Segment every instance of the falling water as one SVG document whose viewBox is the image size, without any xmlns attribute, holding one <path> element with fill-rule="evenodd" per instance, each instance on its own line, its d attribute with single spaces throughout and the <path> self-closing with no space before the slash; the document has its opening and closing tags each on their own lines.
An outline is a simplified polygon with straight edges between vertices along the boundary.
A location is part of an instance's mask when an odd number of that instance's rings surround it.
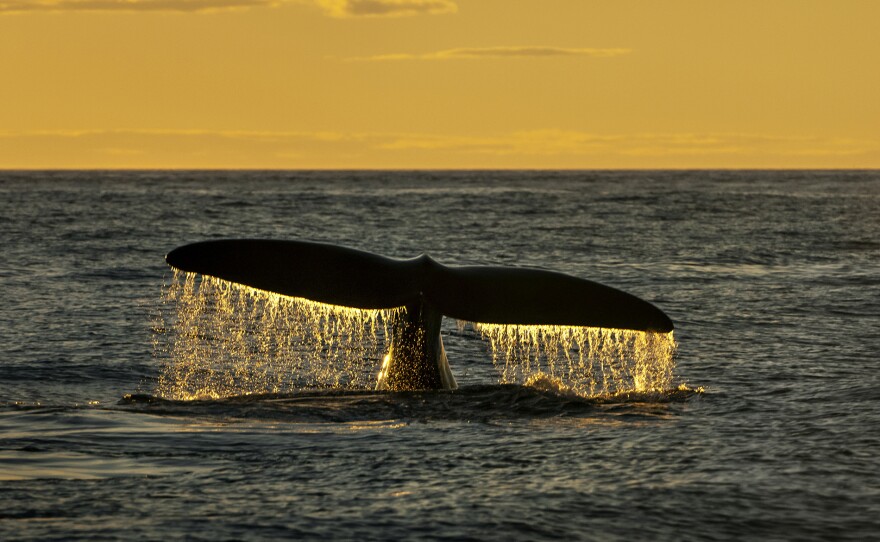
<svg viewBox="0 0 880 542">
<path fill-rule="evenodd" d="M 307 389 L 375 389 L 383 355 L 390 350 L 391 326 L 405 309 L 361 310 L 279 295 L 218 279 L 175 270 L 163 293 L 154 333 L 154 350 L 163 365 L 155 394 L 172 399 L 214 398 L 257 393 L 286 393 Z M 549 379 L 583 397 L 632 391 L 663 391 L 671 388 L 675 343 L 671 334 L 565 326 L 507 325 L 478 323 L 471 326 L 487 340 L 501 383 L 531 383 L 539 379 Z"/>
<path fill-rule="evenodd" d="M 362 310 L 325 304 L 271 293 L 213 278 L 175 270 L 163 293 L 154 340 L 154 350 L 163 364 L 156 392 L 160 396 L 177 399 L 213 398 L 254 393 L 282 393 L 305 389 L 370 389 L 374 386 L 389 324 L 402 309 Z"/>
<path fill-rule="evenodd" d="M 672 333 L 659 333 L 572 326 L 544 325 L 514 325 L 477 323 L 472 325 L 490 344 L 493 362 L 503 383 L 533 382 L 537 379 L 549 379 L 581 396 L 607 395 L 634 391 L 639 392 L 665 391 L 671 389 L 676 345 Z M 459 322 L 459 327 L 463 328 L 467 324 Z"/>
</svg>

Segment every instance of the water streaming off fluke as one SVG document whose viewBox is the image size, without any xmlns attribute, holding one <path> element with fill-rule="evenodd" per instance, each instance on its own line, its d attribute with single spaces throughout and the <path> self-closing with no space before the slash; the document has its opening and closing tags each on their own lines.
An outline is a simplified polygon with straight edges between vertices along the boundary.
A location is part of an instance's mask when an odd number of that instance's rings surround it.
<svg viewBox="0 0 880 542">
<path fill-rule="evenodd" d="M 629 392 L 666 391 L 672 387 L 675 347 L 673 332 L 663 333 L 569 326 L 486 324 L 478 323 L 472 326 L 490 343 L 493 361 L 503 383 L 532 382 L 539 376 L 545 376 L 562 384 L 579 395 L 590 396 Z"/>
<path fill-rule="evenodd" d="M 170 399 L 214 398 L 259 393 L 288 393 L 304 390 L 327 389 L 374 390 L 387 352 L 396 320 L 405 316 L 405 308 L 365 310 L 332 305 L 272 293 L 211 277 L 175 270 L 163 290 L 154 333 L 154 351 L 162 366 L 155 394 Z M 500 383 L 526 383 L 546 374 L 582 396 L 627 392 L 671 389 L 675 345 L 672 334 L 566 326 L 506 325 L 477 323 L 472 327 L 487 340 L 488 355 L 498 370 Z M 457 360 L 449 360 L 454 372 Z"/>
<path fill-rule="evenodd" d="M 156 391 L 156 395 L 177 399 L 213 398 L 254 393 L 282 393 L 305 389 L 335 388 L 366 389 L 374 386 L 389 324 L 401 309 L 363 310 L 324 304 L 263 291 L 214 278 L 176 270 L 163 291 L 154 349 L 163 364 Z"/>
</svg>

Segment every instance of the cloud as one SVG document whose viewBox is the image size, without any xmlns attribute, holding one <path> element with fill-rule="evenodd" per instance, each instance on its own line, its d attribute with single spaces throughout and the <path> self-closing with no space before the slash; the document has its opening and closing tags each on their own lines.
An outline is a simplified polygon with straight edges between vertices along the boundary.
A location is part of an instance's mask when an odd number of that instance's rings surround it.
<svg viewBox="0 0 880 542">
<path fill-rule="evenodd" d="M 93 12 L 102 11 L 125 12 L 187 12 L 191 13 L 253 8 L 254 7 L 272 7 L 280 5 L 285 0 L 5 0 L 0 0 L 0 13 L 55 12 L 76 11 Z"/>
<path fill-rule="evenodd" d="M 598 135 L 575 131 L 553 130 L 534 130 L 532 131 L 520 131 L 492 136 L 459 136 L 411 135 L 398 138 L 380 144 L 381 148 L 388 150 L 415 150 L 450 151 L 458 153 L 489 154 L 504 156 L 516 154 L 543 155 L 552 155 L 604 151 L 611 149 L 614 144 L 623 140 L 621 136 Z"/>
<path fill-rule="evenodd" d="M 318 4 L 330 15 L 336 17 L 389 17 L 423 15 L 431 15 L 453 13 L 457 11 L 457 4 L 450 0 L 318 0 Z"/>
<path fill-rule="evenodd" d="M 655 133 L 599 134 L 575 130 L 529 130 L 478 135 L 380 132 L 228 131 L 166 129 L 162 130 L 88 130 L 0 131 L 0 168 L 237 168 L 244 167 L 277 168 L 473 167 L 486 168 L 713 167 L 880 167 L 880 140 L 728 133 Z"/>
<path fill-rule="evenodd" d="M 454 136 L 417 134 L 398 137 L 378 144 L 381 149 L 400 151 L 452 152 L 458 154 L 509 156 L 581 157 L 604 156 L 661 158 L 692 157 L 726 157 L 735 155 L 759 157 L 841 157 L 867 155 L 880 152 L 880 141 L 807 137 L 787 137 L 752 134 L 724 133 L 693 134 L 687 133 L 593 134 L 585 132 L 548 129 L 514 132 L 492 136 Z"/>
<path fill-rule="evenodd" d="M 500 46 L 498 47 L 472 48 L 458 48 L 420 54 L 403 53 L 379 55 L 367 57 L 356 57 L 348 60 L 363 61 L 433 60 L 471 59 L 492 58 L 515 58 L 530 57 L 534 58 L 583 56 L 587 57 L 602 58 L 614 57 L 629 54 L 633 50 L 625 48 L 571 48 L 540 46 Z"/>
<path fill-rule="evenodd" d="M 354 160 L 365 161 L 378 142 L 388 140 L 380 134 L 325 131 L 321 132 L 176 129 L 128 129 L 96 130 L 58 130 L 0 131 L 0 168 L 152 168 L 228 168 L 251 167 L 283 168 L 298 167 L 327 167 L 334 163 L 344 166 Z"/>
<path fill-rule="evenodd" d="M 0 14 L 50 12 L 162 12 L 203 13 L 230 10 L 276 7 L 286 4 L 310 4 L 318 6 L 327 15 L 340 18 L 355 17 L 391 17 L 453 13 L 457 11 L 457 5 L 451 0 L 0 0 Z"/>
</svg>

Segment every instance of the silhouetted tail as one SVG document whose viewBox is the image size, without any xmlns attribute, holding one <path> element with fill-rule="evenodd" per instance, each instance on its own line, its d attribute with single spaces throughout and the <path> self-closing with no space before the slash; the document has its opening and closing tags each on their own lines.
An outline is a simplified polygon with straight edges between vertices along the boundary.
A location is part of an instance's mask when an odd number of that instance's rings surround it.
<svg viewBox="0 0 880 542">
<path fill-rule="evenodd" d="M 257 240 L 217 240 L 196 243 L 176 248 L 165 257 L 169 265 L 182 270 L 211 276 L 263 290 L 324 303 L 364 309 L 378 309 L 427 304 L 440 314 L 472 322 L 503 324 L 564 325 L 662 332 L 673 331 L 673 324 L 666 314 L 650 303 L 625 292 L 594 282 L 559 273 L 535 269 L 503 267 L 446 267 L 424 255 L 409 260 L 399 260 L 341 246 L 301 241 Z"/>
</svg>

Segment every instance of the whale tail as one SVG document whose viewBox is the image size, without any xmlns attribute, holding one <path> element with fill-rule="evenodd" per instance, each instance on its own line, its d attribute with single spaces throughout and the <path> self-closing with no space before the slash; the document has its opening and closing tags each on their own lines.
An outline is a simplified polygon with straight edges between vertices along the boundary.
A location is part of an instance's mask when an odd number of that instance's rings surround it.
<svg viewBox="0 0 880 542">
<path fill-rule="evenodd" d="M 165 258 L 169 265 L 180 270 L 210 276 L 262 290 L 328 304 L 363 309 L 387 309 L 405 307 L 393 325 L 390 350 L 385 357 L 379 379 L 380 389 L 448 389 L 456 387 L 440 336 L 440 324 L 443 315 L 466 321 L 495 324 L 576 326 L 670 333 L 674 327 L 667 315 L 649 302 L 609 286 L 555 272 L 536 269 L 486 266 L 457 267 L 445 266 L 424 255 L 411 259 L 399 260 L 337 245 L 300 241 L 234 239 L 197 242 L 174 249 Z"/>
</svg>

